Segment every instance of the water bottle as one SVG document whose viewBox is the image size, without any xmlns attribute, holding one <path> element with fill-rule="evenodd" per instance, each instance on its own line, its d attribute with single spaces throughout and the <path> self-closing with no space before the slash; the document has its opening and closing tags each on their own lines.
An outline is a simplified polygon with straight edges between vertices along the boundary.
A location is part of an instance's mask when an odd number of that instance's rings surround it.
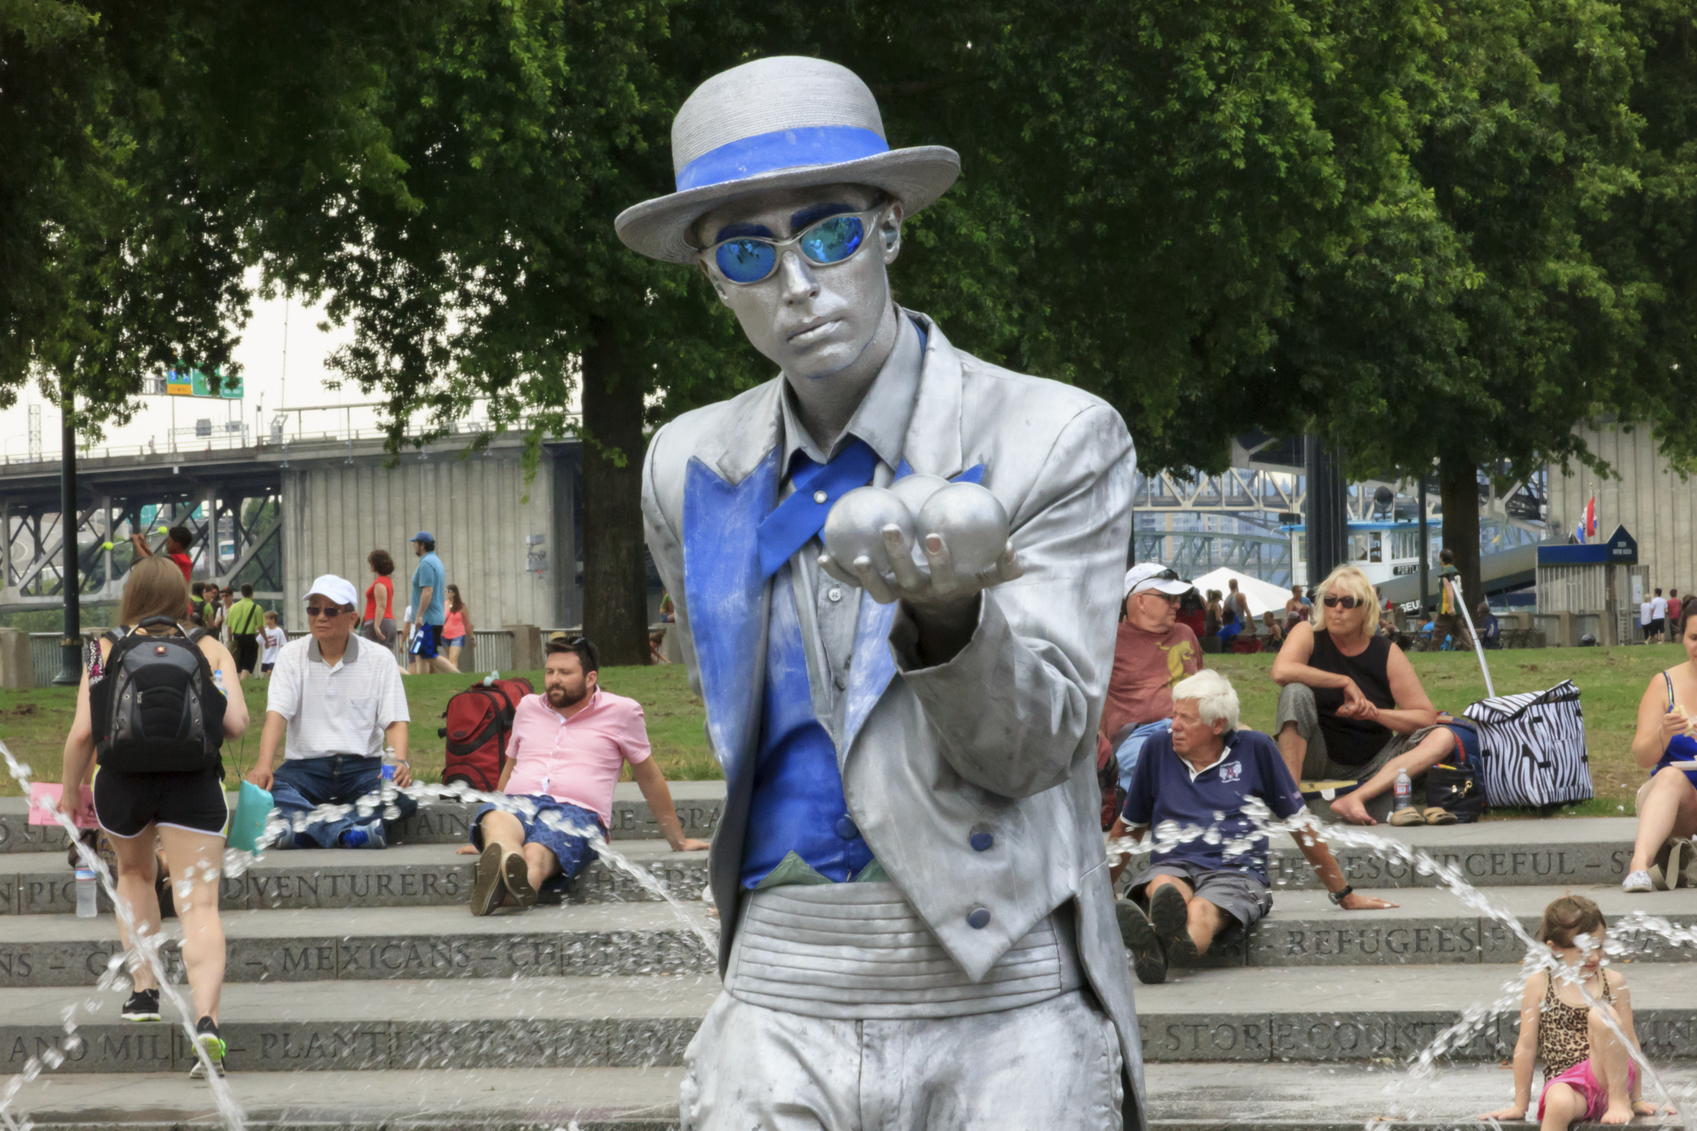
<svg viewBox="0 0 1697 1131">
<path fill-rule="evenodd" d="M 213 684 L 219 693 L 227 696 L 229 692 L 226 691 L 222 669 L 214 667 L 212 677 Z"/>
<path fill-rule="evenodd" d="M 92 918 L 97 916 L 97 883 L 95 870 L 79 866 L 76 870 L 76 885 L 77 899 L 76 916 L 80 918 Z"/>
<path fill-rule="evenodd" d="M 1411 803 L 1412 783 L 1407 771 L 1404 769 L 1399 771 L 1394 783 L 1395 809 L 1401 810 L 1409 807 Z"/>
<path fill-rule="evenodd" d="M 380 775 L 380 794 L 384 805 L 383 816 L 385 820 L 397 820 L 400 816 L 400 812 L 395 802 L 398 790 L 396 784 L 396 776 L 399 760 L 393 747 L 386 746 L 383 754 Z"/>
</svg>

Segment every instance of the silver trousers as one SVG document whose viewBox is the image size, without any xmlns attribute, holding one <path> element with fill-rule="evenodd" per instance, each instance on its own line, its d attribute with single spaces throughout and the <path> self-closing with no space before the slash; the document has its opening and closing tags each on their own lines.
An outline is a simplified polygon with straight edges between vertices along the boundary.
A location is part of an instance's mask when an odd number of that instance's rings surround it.
<svg viewBox="0 0 1697 1131">
<path fill-rule="evenodd" d="M 680 1108 L 682 1131 L 994 1131 L 1041 1128 L 1047 1131 L 1122 1131 L 1123 1062 L 1114 1025 L 1081 991 L 1072 991 L 1033 1005 L 960 1017 L 895 1020 L 847 1020 L 804 1016 L 753 1005 L 722 992 L 686 1051 Z"/>
</svg>

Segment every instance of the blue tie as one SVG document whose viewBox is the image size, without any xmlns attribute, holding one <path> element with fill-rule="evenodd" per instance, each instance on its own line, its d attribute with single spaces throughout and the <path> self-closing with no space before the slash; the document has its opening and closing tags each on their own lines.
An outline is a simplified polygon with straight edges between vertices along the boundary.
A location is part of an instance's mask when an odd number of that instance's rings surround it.
<svg viewBox="0 0 1697 1131">
<path fill-rule="evenodd" d="M 848 491 L 870 484 L 879 456 L 863 441 L 856 438 L 826 464 L 820 465 L 800 451 L 796 453 L 798 468 L 790 477 L 794 490 L 760 523 L 758 536 L 762 575 L 769 578 L 813 537 L 819 533 L 833 504 Z"/>
</svg>

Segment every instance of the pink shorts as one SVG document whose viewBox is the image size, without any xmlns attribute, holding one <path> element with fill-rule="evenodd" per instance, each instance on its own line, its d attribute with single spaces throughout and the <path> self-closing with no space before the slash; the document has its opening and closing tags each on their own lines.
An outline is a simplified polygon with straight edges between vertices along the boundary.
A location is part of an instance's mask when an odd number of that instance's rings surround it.
<svg viewBox="0 0 1697 1131">
<path fill-rule="evenodd" d="M 1567 1084 L 1586 1098 L 1586 1108 L 1581 1121 L 1594 1122 L 1600 1119 L 1607 1110 L 1607 1091 L 1596 1077 L 1587 1058 L 1553 1079 L 1548 1080 L 1539 1101 L 1538 1118 L 1542 1122 L 1546 1102 L 1550 1088 L 1558 1084 Z M 1636 1086 L 1639 1075 L 1637 1065 L 1628 1061 L 1629 1074 L 1628 1091 Z"/>
</svg>

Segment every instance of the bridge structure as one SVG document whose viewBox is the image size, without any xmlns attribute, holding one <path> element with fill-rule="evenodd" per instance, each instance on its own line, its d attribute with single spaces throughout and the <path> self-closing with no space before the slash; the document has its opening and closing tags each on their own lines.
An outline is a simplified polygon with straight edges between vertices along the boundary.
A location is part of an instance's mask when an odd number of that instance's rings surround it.
<svg viewBox="0 0 1697 1131">
<path fill-rule="evenodd" d="M 1253 434 L 1233 439 L 1231 467 L 1218 475 L 1137 474 L 1133 493 L 1135 557 L 1141 561 L 1159 561 L 1188 578 L 1225 566 L 1281 586 L 1290 583 L 1294 566 L 1292 538 L 1285 528 L 1302 522 L 1307 510 L 1307 487 L 1301 439 L 1284 441 Z M 1533 545 L 1547 538 L 1547 472 L 1541 472 L 1500 492 L 1487 474 L 1480 473 L 1481 549 L 1485 558 Z M 1421 505 L 1418 481 L 1365 480 L 1347 485 L 1346 508 L 1350 522 L 1413 521 Z M 1436 554 L 1443 513 L 1434 482 L 1428 481 L 1424 504 L 1433 532 L 1430 554 Z M 1518 567 L 1502 576 L 1524 582 Z"/>
<path fill-rule="evenodd" d="M 78 453 L 76 513 L 62 514 L 58 453 L 0 463 L 0 613 L 59 608 L 64 600 L 63 552 L 67 536 L 76 543 L 82 605 L 118 603 L 134 554 L 129 535 L 141 532 L 156 551 L 163 545 L 162 528 L 181 525 L 193 531 L 192 578 L 254 586 L 256 599 L 280 610 L 285 628 L 304 630 L 299 601 L 314 576 L 335 572 L 364 589 L 371 577 L 366 557 L 375 549 L 387 549 L 396 564 L 394 617 L 401 619 L 413 565 L 410 538 L 421 529 L 436 534 L 450 584 L 457 584 L 474 623 L 492 628 L 507 624 L 569 625 L 581 622 L 581 446 L 574 436 L 543 441 L 541 463 L 527 471 L 523 437 L 502 433 L 483 439 L 475 424 L 396 457 L 384 451 L 382 433 L 337 420 L 317 430 L 297 410 L 255 439 L 245 430 L 204 439 L 196 449 L 177 445 L 173 436 L 135 448 Z"/>
</svg>

